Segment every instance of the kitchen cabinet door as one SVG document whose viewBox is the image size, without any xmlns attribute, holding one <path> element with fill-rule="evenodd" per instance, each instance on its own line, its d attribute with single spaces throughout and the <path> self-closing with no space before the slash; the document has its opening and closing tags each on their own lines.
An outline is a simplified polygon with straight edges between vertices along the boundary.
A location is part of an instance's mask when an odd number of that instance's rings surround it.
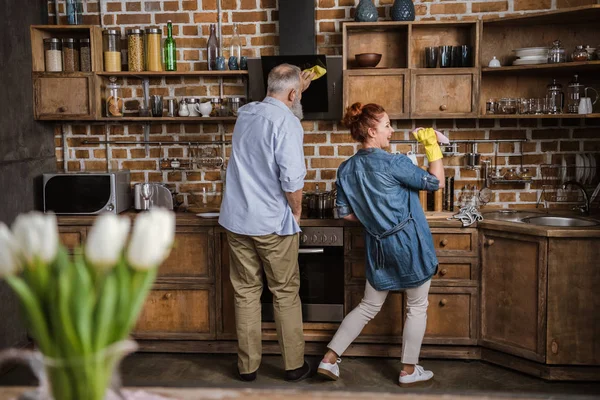
<svg viewBox="0 0 600 400">
<path fill-rule="evenodd" d="M 160 267 L 158 273 L 158 281 L 163 283 L 170 282 L 188 283 L 192 282 L 201 283 L 213 283 L 215 278 L 214 258 L 214 228 L 202 227 L 178 227 L 176 230 L 174 248 L 170 255 Z"/>
<path fill-rule="evenodd" d="M 69 254 L 74 254 L 84 243 L 86 239 L 87 231 L 87 227 L 83 226 L 59 226 L 59 237 L 60 243 L 66 247 Z"/>
<path fill-rule="evenodd" d="M 429 303 L 427 311 L 427 325 L 424 339 L 424 343 L 435 344 L 450 344 L 473 345 L 477 344 L 477 289 L 473 287 L 471 288 L 449 287 L 431 287 L 429 295 Z"/>
<path fill-rule="evenodd" d="M 480 345 L 544 363 L 546 346 L 547 238 L 484 230 L 480 232 L 481 244 L 481 335 Z"/>
<path fill-rule="evenodd" d="M 411 81 L 411 98 L 410 113 L 411 118 L 452 118 L 477 117 L 477 110 L 479 87 L 477 70 L 470 68 L 450 68 L 446 71 L 439 69 L 424 69 L 412 70 Z"/>
<path fill-rule="evenodd" d="M 34 73 L 33 81 L 34 87 L 34 118 L 40 120 L 96 119 L 96 113 L 100 108 L 100 99 L 97 93 L 95 82 L 97 78 L 91 73 Z"/>
</svg>

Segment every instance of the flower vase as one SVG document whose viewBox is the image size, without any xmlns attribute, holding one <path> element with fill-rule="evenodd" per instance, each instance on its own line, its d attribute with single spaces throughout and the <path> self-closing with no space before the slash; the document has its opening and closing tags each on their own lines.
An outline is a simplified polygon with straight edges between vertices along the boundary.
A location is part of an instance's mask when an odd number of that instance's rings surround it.
<svg viewBox="0 0 600 400">
<path fill-rule="evenodd" d="M 355 15 L 354 19 L 358 22 L 376 22 L 378 18 L 378 12 L 376 7 L 371 0 L 361 0 L 355 10 Z"/>
<path fill-rule="evenodd" d="M 391 9 L 391 16 L 393 21 L 415 21 L 415 9 L 412 0 L 395 0 Z"/>
<path fill-rule="evenodd" d="M 95 353 L 84 356 L 77 354 L 72 357 L 60 359 L 48 357 L 37 351 L 10 349 L 0 352 L 0 364 L 12 360 L 20 361 L 28 364 L 39 382 L 39 386 L 35 391 L 24 394 L 25 398 L 33 400 L 109 400 L 121 398 L 119 394 L 121 387 L 121 383 L 118 368 L 121 361 L 127 354 L 134 352 L 137 348 L 136 342 L 129 340 L 114 343 Z"/>
</svg>

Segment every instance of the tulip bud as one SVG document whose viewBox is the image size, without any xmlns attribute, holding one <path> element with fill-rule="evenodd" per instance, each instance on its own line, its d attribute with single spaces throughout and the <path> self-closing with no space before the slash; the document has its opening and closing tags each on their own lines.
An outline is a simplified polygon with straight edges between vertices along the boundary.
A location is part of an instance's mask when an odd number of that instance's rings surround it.
<svg viewBox="0 0 600 400">
<path fill-rule="evenodd" d="M 151 211 L 140 215 L 136 219 L 130 243 L 127 252 L 127 258 L 128 262 L 134 269 L 141 270 L 147 270 L 160 265 L 166 258 L 169 254 L 174 240 L 175 230 L 175 217 L 173 213 L 164 209 L 155 209 Z"/>
<path fill-rule="evenodd" d="M 48 265 L 56 256 L 58 248 L 58 233 L 56 217 L 54 214 L 45 214 L 38 212 L 30 212 L 18 216 L 13 224 L 12 230 L 21 255 L 28 264 L 32 265 L 36 259 Z"/>
<path fill-rule="evenodd" d="M 117 217 L 116 215 L 109 213 L 105 213 L 97 218 L 88 235 L 85 250 L 85 255 L 88 261 L 96 268 L 103 270 L 107 270 L 115 266 L 120 258 L 123 249 L 129 232 L 130 226 L 129 219 Z"/>
<path fill-rule="evenodd" d="M 11 232 L 4 223 L 0 222 L 0 278 L 17 272 L 20 268 L 20 264 L 17 253 L 18 247 Z"/>
</svg>

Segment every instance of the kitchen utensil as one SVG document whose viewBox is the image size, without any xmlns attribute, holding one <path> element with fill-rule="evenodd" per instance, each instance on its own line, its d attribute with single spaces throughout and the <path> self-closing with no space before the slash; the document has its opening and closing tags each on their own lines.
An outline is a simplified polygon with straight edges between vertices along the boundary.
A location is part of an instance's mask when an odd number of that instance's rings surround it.
<svg viewBox="0 0 600 400">
<path fill-rule="evenodd" d="M 377 66 L 382 58 L 382 54 L 378 53 L 362 53 L 360 54 L 356 54 L 355 57 L 357 63 L 359 67 L 366 68 L 373 68 Z"/>
<path fill-rule="evenodd" d="M 167 116 L 169 117 L 173 117 L 175 116 L 176 100 L 177 99 L 171 98 L 169 99 L 167 99 Z"/>
<path fill-rule="evenodd" d="M 591 196 L 589 201 L 590 205 L 595 199 L 600 191 L 600 182 L 599 182 Z"/>
<path fill-rule="evenodd" d="M 580 183 L 583 177 L 583 169 L 584 163 L 583 159 L 581 155 L 577 154 L 576 157 L 576 181 Z"/>
<path fill-rule="evenodd" d="M 155 208 L 165 208 L 169 210 L 173 210 L 173 196 L 170 190 L 165 185 L 156 183 L 143 183 L 134 185 L 134 206 L 137 211 L 149 210 Z"/>
<path fill-rule="evenodd" d="M 152 103 L 151 101 L 152 107 L 152 116 L 157 117 L 162 117 L 163 113 L 163 100 L 162 96 L 158 95 L 153 95 L 151 96 L 152 100 Z"/>
<path fill-rule="evenodd" d="M 592 105 L 591 98 L 587 97 L 582 97 L 580 100 L 578 107 L 578 114 L 588 114 L 592 113 Z"/>
<path fill-rule="evenodd" d="M 582 182 L 584 185 L 590 183 L 589 181 L 590 175 L 590 163 L 588 158 L 586 154 L 582 154 L 583 164 L 583 173 Z"/>
<path fill-rule="evenodd" d="M 547 93 L 546 98 L 547 104 L 547 114 L 559 114 L 562 112 L 564 104 L 564 94 L 562 90 L 562 85 L 554 78 L 551 83 L 547 85 Z"/>
<path fill-rule="evenodd" d="M 597 171 L 596 168 L 596 160 L 594 154 L 589 154 L 591 173 L 591 181 L 592 183 L 595 179 Z"/>
<path fill-rule="evenodd" d="M 514 49 L 513 52 L 514 52 L 516 57 L 521 57 L 542 56 L 547 57 L 550 47 L 530 47 L 526 48 L 522 48 Z"/>
</svg>

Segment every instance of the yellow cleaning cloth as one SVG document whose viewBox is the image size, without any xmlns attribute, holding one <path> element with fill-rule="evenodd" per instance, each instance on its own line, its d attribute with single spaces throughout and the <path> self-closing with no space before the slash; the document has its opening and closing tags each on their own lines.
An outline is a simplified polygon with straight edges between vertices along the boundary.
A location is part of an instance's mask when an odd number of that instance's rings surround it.
<svg viewBox="0 0 600 400">
<path fill-rule="evenodd" d="M 326 69 L 318 65 L 316 65 L 312 67 L 304 70 L 303 72 L 312 72 L 315 74 L 313 78 L 312 79 L 313 81 L 320 78 L 321 77 L 326 74 Z"/>
</svg>

